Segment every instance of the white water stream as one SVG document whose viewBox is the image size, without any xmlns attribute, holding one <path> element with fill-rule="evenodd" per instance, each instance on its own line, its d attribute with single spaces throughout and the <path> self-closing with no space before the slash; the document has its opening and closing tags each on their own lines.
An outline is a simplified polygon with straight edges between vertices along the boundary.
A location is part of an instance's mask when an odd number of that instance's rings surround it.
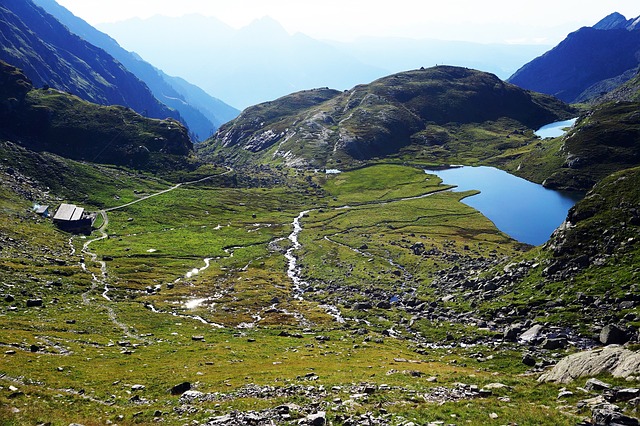
<svg viewBox="0 0 640 426">
<path fill-rule="evenodd" d="M 288 238 L 293 245 L 286 251 L 285 257 L 288 261 L 287 275 L 293 281 L 293 297 L 298 300 L 303 300 L 304 288 L 307 284 L 301 277 L 301 269 L 298 265 L 298 259 L 295 254 L 301 247 L 299 240 L 299 233 L 303 230 L 301 220 L 313 210 L 304 210 L 292 222 L 293 229 Z M 443 189 L 421 195 L 394 200 L 368 203 L 362 205 L 386 205 L 394 202 L 415 200 L 425 198 L 444 191 L 448 191 L 450 189 Z M 331 305 L 320 305 L 329 315 L 335 318 L 337 322 L 344 323 L 345 319 L 341 314 L 338 307 Z M 386 259 L 391 266 L 398 268 L 406 272 L 402 266 L 397 264 L 390 259 Z M 334 208 L 334 210 L 344 210 L 352 208 L 352 206 L 347 205 Z M 371 257 L 369 254 L 349 247 L 349 248 L 362 255 Z M 325 236 L 326 240 L 336 244 L 343 245 L 334 241 Z M 410 289 L 412 292 L 416 289 Z"/>
</svg>

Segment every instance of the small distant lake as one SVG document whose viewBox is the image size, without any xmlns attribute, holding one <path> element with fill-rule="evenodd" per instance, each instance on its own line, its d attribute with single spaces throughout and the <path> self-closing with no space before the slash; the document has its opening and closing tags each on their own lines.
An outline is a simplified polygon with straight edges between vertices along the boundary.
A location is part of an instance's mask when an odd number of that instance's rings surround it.
<svg viewBox="0 0 640 426">
<path fill-rule="evenodd" d="M 549 124 L 542 127 L 535 132 L 534 133 L 541 138 L 553 138 L 562 136 L 566 133 L 565 129 L 570 127 L 574 125 L 578 118 L 568 120 L 562 121 Z"/>
<path fill-rule="evenodd" d="M 443 183 L 458 186 L 454 191 L 461 192 L 471 190 L 480 190 L 480 194 L 465 198 L 464 203 L 478 210 L 495 224 L 497 228 L 516 240 L 533 245 L 540 245 L 547 241 L 555 229 L 565 221 L 568 210 L 582 197 L 578 194 L 570 194 L 547 189 L 542 186 L 528 181 L 492 167 L 469 167 L 465 166 L 441 170 L 426 170 L 427 173 L 436 175 L 442 179 Z"/>
</svg>

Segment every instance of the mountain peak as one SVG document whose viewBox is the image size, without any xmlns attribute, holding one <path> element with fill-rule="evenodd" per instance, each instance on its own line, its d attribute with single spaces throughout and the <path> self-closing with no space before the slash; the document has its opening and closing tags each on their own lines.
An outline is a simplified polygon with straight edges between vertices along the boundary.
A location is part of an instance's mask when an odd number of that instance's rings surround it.
<svg viewBox="0 0 640 426">
<path fill-rule="evenodd" d="M 616 29 L 620 28 L 626 24 L 627 20 L 625 16 L 617 12 L 614 12 L 601 20 L 593 26 L 594 29 L 607 30 L 612 29 Z"/>
<path fill-rule="evenodd" d="M 284 28 L 278 21 L 273 18 L 266 15 L 261 18 L 259 18 L 253 21 L 248 25 L 242 29 L 242 31 L 257 32 L 264 35 L 264 34 L 281 35 L 289 36 L 288 32 Z"/>
<path fill-rule="evenodd" d="M 627 20 L 625 16 L 617 12 L 614 12 L 603 19 L 593 26 L 594 29 L 603 30 L 623 29 L 632 30 L 640 28 L 640 17 L 632 19 Z"/>
</svg>

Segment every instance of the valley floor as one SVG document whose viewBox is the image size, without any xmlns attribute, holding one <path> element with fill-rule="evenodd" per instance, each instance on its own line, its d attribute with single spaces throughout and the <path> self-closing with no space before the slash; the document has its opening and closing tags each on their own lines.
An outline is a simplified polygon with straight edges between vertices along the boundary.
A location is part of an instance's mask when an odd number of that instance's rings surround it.
<svg viewBox="0 0 640 426">
<path fill-rule="evenodd" d="M 497 300 L 510 290 L 486 286 L 485 278 L 495 272 L 535 270 L 539 266 L 528 259 L 537 250 L 511 240 L 479 213 L 459 201 L 471 193 L 455 193 L 419 169 L 394 165 L 379 165 L 334 175 L 262 169 L 245 176 L 223 167 L 180 186 L 106 166 L 87 192 L 86 202 L 104 215 L 92 236 L 71 236 L 56 230 L 48 220 L 37 217 L 15 194 L 24 184 L 15 173 L 2 188 L 0 281 L 1 287 L 0 425 L 205 424 L 211 425 L 262 424 L 406 425 L 413 424 L 484 425 L 488 424 L 573 425 L 591 416 L 590 406 L 578 402 L 599 394 L 580 390 L 583 380 L 563 386 L 537 382 L 538 373 L 564 355 L 594 344 L 588 338 L 553 321 L 542 322 L 536 340 L 562 335 L 566 343 L 555 349 L 507 337 L 504 332 L 515 314 Z M 26 200 L 50 197 L 34 183 Z M 535 324 L 530 321 L 521 325 L 523 332 Z M 624 380 L 605 378 L 616 386 Z"/>
</svg>

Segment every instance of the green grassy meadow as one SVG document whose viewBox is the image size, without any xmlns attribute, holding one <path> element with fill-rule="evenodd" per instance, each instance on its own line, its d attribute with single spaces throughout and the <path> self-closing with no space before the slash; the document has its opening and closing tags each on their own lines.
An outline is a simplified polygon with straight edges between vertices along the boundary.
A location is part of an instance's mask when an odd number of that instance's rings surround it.
<svg viewBox="0 0 640 426">
<path fill-rule="evenodd" d="M 0 268 L 3 298 L 0 304 L 0 425 L 82 425 L 193 424 L 236 410 L 261 410 L 287 403 L 323 408 L 332 424 L 342 425 L 346 418 L 372 412 L 397 425 L 410 421 L 418 423 L 574 425 L 582 413 L 557 411 L 556 385 L 538 385 L 521 362 L 521 353 L 510 347 L 437 345 L 447 334 L 457 339 L 487 333 L 470 324 L 411 321 L 411 315 L 396 306 L 358 310 L 353 305 L 368 300 L 376 303 L 407 294 L 422 303 L 438 302 L 442 295 L 429 285 L 437 272 L 455 266 L 457 257 L 509 257 L 519 254 L 522 246 L 501 233 L 483 216 L 459 201 L 470 193 L 453 193 L 436 178 L 414 168 L 396 165 L 378 165 L 334 175 L 307 172 L 277 177 L 284 183 L 252 187 L 218 185 L 215 180 L 181 186 L 174 190 L 107 213 L 108 225 L 89 236 L 70 236 L 59 231 L 47 220 L 34 218 L 29 203 L 17 201 L 10 191 L 2 188 L 1 222 L 15 224 L 2 235 L 13 235 L 13 243 L 4 243 Z M 171 182 L 114 168 L 90 171 L 78 163 L 74 173 L 94 173 L 85 201 L 96 209 L 115 207 L 174 186 Z M 455 388 L 457 382 L 483 387 L 497 381 L 507 386 L 484 397 L 446 401 L 434 397 L 436 388 Z M 292 221 L 303 211 L 310 211 L 302 218 L 297 255 L 303 292 L 296 295 L 284 254 L 291 246 Z M 309 397 L 243 397 L 241 391 L 251 385 L 313 387 Z M 218 398 L 187 409 L 167 390 L 186 380 L 200 393 L 219 393 Z M 350 399 L 360 384 L 372 385 L 378 390 L 358 400 Z M 416 256 L 410 248 L 418 242 L 440 254 L 429 257 Z M 336 306 L 345 322 L 337 322 L 324 305 Z M 38 298 L 44 305 L 27 308 L 27 301 Z M 304 413 L 294 411 L 292 425 Z"/>
</svg>

